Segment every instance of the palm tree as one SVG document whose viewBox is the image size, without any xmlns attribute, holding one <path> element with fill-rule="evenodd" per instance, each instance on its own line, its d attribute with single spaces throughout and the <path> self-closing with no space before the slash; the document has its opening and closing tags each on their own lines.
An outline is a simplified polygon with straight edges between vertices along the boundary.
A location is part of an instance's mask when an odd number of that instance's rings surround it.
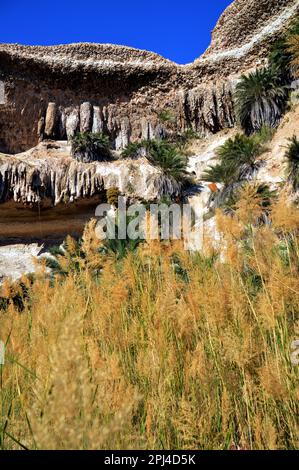
<svg viewBox="0 0 299 470">
<path fill-rule="evenodd" d="M 129 143 L 128 146 L 124 149 L 122 150 L 121 155 L 122 158 L 135 159 L 146 156 L 147 152 L 148 141 L 146 140 L 142 140 L 144 141 Z"/>
<path fill-rule="evenodd" d="M 240 81 L 237 85 L 235 94 L 236 108 L 237 116 L 242 127 L 248 135 L 261 129 L 264 124 L 268 125 L 271 127 L 276 127 L 284 110 L 286 104 L 288 93 L 288 89 L 285 85 L 281 85 L 277 72 L 272 68 L 263 68 L 251 73 L 247 76 L 242 74 Z"/>
<path fill-rule="evenodd" d="M 257 168 L 257 158 L 263 152 L 263 147 L 259 140 L 253 137 L 249 137 L 241 134 L 238 134 L 233 138 L 228 139 L 218 150 L 218 155 L 224 165 L 234 168 L 237 179 L 242 180 L 247 179 Z"/>
<path fill-rule="evenodd" d="M 108 255 L 116 256 L 116 259 L 120 260 L 126 257 L 130 253 L 134 253 L 137 249 L 142 240 L 140 239 L 133 240 L 129 238 L 121 239 L 117 237 L 115 238 L 107 238 L 100 249 L 100 253 Z"/>
<path fill-rule="evenodd" d="M 292 185 L 295 192 L 299 189 L 299 141 L 296 136 L 293 136 L 287 149 L 286 156 L 288 163 L 287 171 L 288 175 L 288 180 Z"/>
<path fill-rule="evenodd" d="M 111 157 L 110 145 L 108 136 L 101 133 L 77 133 L 72 139 L 71 144 L 72 150 L 72 154 L 77 160 L 82 162 L 87 163 L 94 161 L 105 161 Z"/>
</svg>

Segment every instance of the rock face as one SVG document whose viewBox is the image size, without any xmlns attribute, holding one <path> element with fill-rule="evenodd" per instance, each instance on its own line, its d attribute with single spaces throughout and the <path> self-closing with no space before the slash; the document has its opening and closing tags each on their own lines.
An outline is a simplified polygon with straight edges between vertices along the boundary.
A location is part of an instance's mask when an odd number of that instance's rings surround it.
<svg viewBox="0 0 299 470">
<path fill-rule="evenodd" d="M 286 26 L 286 23 L 298 13 L 298 0 L 262 0 L 258 1 L 252 0 L 236 0 L 228 7 L 220 18 L 217 25 L 214 30 L 211 45 L 203 56 L 210 59 L 218 54 L 221 57 L 228 57 L 234 54 L 245 56 L 254 45 L 258 45 L 260 50 L 263 42 L 266 41 Z"/>
<path fill-rule="evenodd" d="M 95 215 L 96 206 L 100 203 L 105 201 L 106 190 L 113 187 L 119 188 L 120 192 L 133 200 L 138 199 L 153 200 L 167 194 L 177 196 L 180 190 L 179 186 L 173 181 L 163 174 L 159 168 L 152 166 L 144 157 L 134 161 L 123 159 L 109 162 L 79 163 L 70 156 L 70 147 L 67 142 L 55 142 L 45 141 L 29 151 L 13 156 L 0 154 L 0 242 L 7 238 L 18 238 L 24 236 L 36 236 L 41 232 L 43 239 L 52 233 L 65 235 L 70 232 L 78 234 L 88 219 Z"/>
<path fill-rule="evenodd" d="M 122 192 L 137 198 L 152 199 L 167 192 L 176 194 L 178 189 L 153 166 L 141 159 L 135 162 L 121 160 L 117 162 L 82 164 L 71 159 L 67 142 L 77 131 L 106 132 L 117 151 L 123 148 L 133 141 L 163 137 L 167 133 L 179 133 L 191 128 L 202 136 L 210 136 L 235 126 L 233 91 L 239 74 L 264 62 L 271 42 L 299 12 L 299 0 L 235 0 L 222 15 L 213 33 L 211 45 L 203 56 L 192 64 L 181 66 L 153 53 L 120 46 L 93 44 L 76 44 L 49 47 L 10 45 L 0 44 L 0 153 L 0 212 L 3 217 L 12 217 L 17 207 L 25 208 L 32 215 L 52 211 L 63 218 L 61 207 L 68 207 L 72 201 L 76 208 L 92 212 L 103 191 L 112 186 L 118 186 Z M 7 236 L 6 222 L 0 222 L 0 235 Z M 162 113 L 167 109 L 172 119 L 162 119 Z M 200 162 L 196 161 L 196 167 L 200 168 Z"/>
</svg>

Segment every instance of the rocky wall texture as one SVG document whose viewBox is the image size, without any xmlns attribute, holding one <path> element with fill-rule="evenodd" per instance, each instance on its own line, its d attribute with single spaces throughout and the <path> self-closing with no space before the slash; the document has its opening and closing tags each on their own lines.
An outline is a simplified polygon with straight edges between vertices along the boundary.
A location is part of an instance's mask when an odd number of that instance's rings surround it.
<svg viewBox="0 0 299 470">
<path fill-rule="evenodd" d="M 115 150 L 119 150 L 136 140 L 158 138 L 168 133 L 178 133 L 191 128 L 202 136 L 210 136 L 235 125 L 233 92 L 239 74 L 264 63 L 271 43 L 299 12 L 299 0 L 235 0 L 222 15 L 213 33 L 211 45 L 204 55 L 191 64 L 181 66 L 153 53 L 120 46 L 93 44 L 74 44 L 62 46 L 42 47 L 0 44 L 0 153 L 0 234 L 9 235 L 16 229 L 7 232 L 7 222 L 19 218 L 19 207 L 26 208 L 39 217 L 45 217 L 46 231 L 53 229 L 48 213 L 50 209 L 54 212 L 70 206 L 87 211 L 85 204 L 91 214 L 106 188 L 116 186 L 131 198 L 152 200 L 167 193 L 177 195 L 180 188 L 144 159 L 133 161 L 124 160 L 102 163 L 83 164 L 72 159 L 67 141 L 77 132 L 103 132 L 108 134 Z M 171 120 L 163 117 L 164 110 L 170 111 Z M 18 232 L 22 235 L 23 225 L 19 224 Z M 37 209 L 47 214 L 41 216 Z M 85 222 L 85 214 L 79 226 Z M 197 156 L 197 167 L 201 157 Z"/>
</svg>

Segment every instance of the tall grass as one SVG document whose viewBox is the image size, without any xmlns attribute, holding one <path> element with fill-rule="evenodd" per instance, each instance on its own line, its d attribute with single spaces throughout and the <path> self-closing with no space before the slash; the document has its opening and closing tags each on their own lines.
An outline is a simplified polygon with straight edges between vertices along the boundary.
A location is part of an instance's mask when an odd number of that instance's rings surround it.
<svg viewBox="0 0 299 470">
<path fill-rule="evenodd" d="M 7 342 L 6 363 L 1 368 L 0 397 L 0 448 L 5 449 L 171 449 L 175 448 L 186 449 L 293 449 L 299 447 L 298 406 L 299 402 L 298 369 L 290 361 L 290 343 L 299 336 L 299 256 L 298 241 L 299 213 L 282 198 L 272 207 L 272 227 L 253 225 L 261 206 L 256 200 L 250 201 L 245 196 L 240 200 L 233 219 L 218 211 L 217 222 L 221 250 L 209 243 L 207 234 L 205 253 L 186 253 L 180 242 L 166 243 L 151 240 L 139 246 L 136 252 L 121 260 L 100 250 L 100 242 L 94 238 L 93 223 L 87 226 L 80 249 L 80 255 L 69 238 L 67 245 L 73 256 L 69 263 L 65 257 L 64 275 L 51 278 L 42 270 L 33 282 L 24 278 L 22 291 L 8 282 L 3 285 L 1 295 L 7 301 L 1 312 L 1 339 Z M 18 293 L 22 301 L 17 305 L 10 299 Z"/>
</svg>

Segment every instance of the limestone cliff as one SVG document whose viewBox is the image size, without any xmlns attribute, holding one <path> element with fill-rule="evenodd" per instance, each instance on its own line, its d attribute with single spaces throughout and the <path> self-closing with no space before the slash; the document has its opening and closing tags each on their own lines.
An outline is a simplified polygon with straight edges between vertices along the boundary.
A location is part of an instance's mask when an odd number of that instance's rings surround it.
<svg viewBox="0 0 299 470">
<path fill-rule="evenodd" d="M 235 0 L 222 15 L 213 33 L 211 45 L 204 55 L 191 64 L 181 66 L 153 53 L 120 46 L 92 44 L 76 44 L 47 47 L 12 45 L 0 44 L 0 153 L 0 213 L 7 216 L 6 206 L 19 204 L 37 206 L 40 210 L 96 197 L 113 182 L 128 194 L 128 186 L 135 194 L 149 199 L 165 192 L 170 185 L 155 168 L 145 162 L 113 162 L 109 164 L 80 164 L 71 160 L 65 141 L 78 131 L 103 131 L 108 134 L 116 150 L 123 148 L 131 141 L 158 137 L 165 133 L 180 132 L 191 127 L 202 136 L 209 136 L 225 129 L 234 128 L 235 120 L 232 95 L 236 79 L 241 73 L 263 62 L 273 39 L 284 29 L 299 11 L 299 0 Z M 167 109 L 174 117 L 166 122 L 161 117 L 161 112 Z"/>
<path fill-rule="evenodd" d="M 110 134 L 116 148 L 121 148 L 131 140 L 159 135 L 165 124 L 159 120 L 159 112 L 167 108 L 174 114 L 175 120 L 165 126 L 171 131 L 181 131 L 191 126 L 203 135 L 217 132 L 223 128 L 233 126 L 234 122 L 231 94 L 235 76 L 264 58 L 272 38 L 278 34 L 299 11 L 299 0 L 235 0 L 222 15 L 214 31 L 211 45 L 204 55 L 192 64 L 180 66 L 153 53 L 120 46 L 92 44 L 77 44 L 47 47 L 11 45 L 0 45 L 0 81 L 5 88 L 4 102 L 0 106 L 0 147 L 9 153 L 27 150 L 43 138 L 64 139 L 78 130 L 104 130 Z"/>
</svg>

